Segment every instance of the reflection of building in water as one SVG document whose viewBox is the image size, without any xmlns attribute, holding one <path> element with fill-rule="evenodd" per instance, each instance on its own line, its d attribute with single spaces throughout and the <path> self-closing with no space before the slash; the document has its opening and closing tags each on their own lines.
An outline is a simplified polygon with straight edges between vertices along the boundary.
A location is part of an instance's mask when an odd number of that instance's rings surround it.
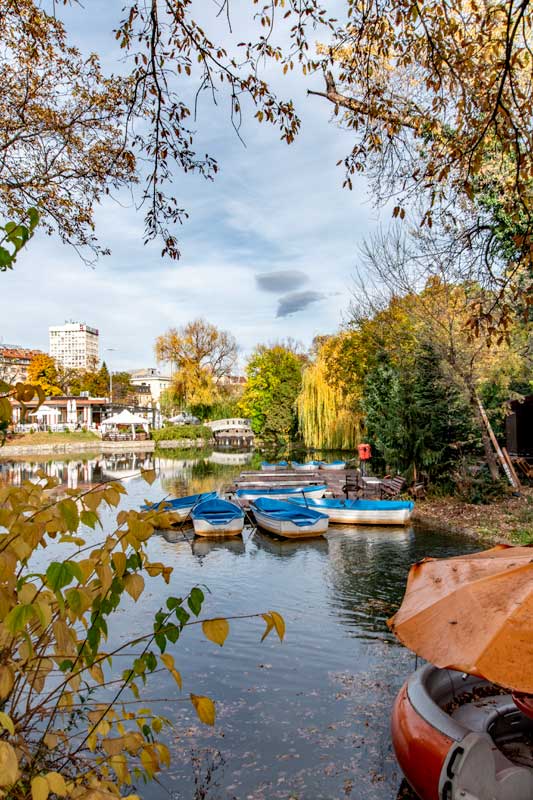
<svg viewBox="0 0 533 800">
<path fill-rule="evenodd" d="M 207 459 L 212 463 L 226 465 L 234 465 L 238 466 L 247 464 L 252 458 L 252 452 L 237 453 L 229 452 L 218 452 L 214 451 Z"/>
<path fill-rule="evenodd" d="M 59 481 L 59 485 L 72 489 L 87 487 L 101 480 L 101 475 L 98 464 L 98 459 L 79 460 L 74 459 L 67 461 L 49 461 L 40 463 L 22 462 L 0 462 L 0 480 L 4 480 L 8 483 L 19 487 L 26 480 L 39 481 L 39 472 L 43 473 L 48 477 L 55 478 Z"/>
<path fill-rule="evenodd" d="M 153 469 L 154 464 L 151 454 L 130 452 L 132 453 L 118 453 L 107 455 L 101 459 L 100 465 L 102 474 L 106 479 L 123 480 L 139 476 L 141 470 L 146 470 Z"/>
</svg>

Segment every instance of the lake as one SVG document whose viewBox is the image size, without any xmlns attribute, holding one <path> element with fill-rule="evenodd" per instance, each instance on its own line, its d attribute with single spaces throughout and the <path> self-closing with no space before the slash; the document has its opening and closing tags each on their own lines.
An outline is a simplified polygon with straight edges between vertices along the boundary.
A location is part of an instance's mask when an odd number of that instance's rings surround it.
<svg viewBox="0 0 533 800">
<path fill-rule="evenodd" d="M 222 649 L 204 638 L 198 625 L 188 629 L 170 651 L 183 678 L 183 694 L 165 671 L 154 675 L 148 684 L 153 707 L 175 724 L 167 739 L 172 755 L 171 768 L 161 776 L 161 784 L 136 787 L 144 799 L 268 800 L 388 800 L 411 796 L 401 791 L 402 778 L 390 744 L 389 717 L 395 694 L 415 665 L 415 657 L 395 641 L 385 622 L 400 604 L 410 564 L 428 555 L 440 557 L 479 550 L 483 545 L 465 537 L 417 530 L 331 526 L 327 538 L 303 542 L 281 542 L 248 527 L 242 539 L 222 541 L 194 540 L 189 530 L 183 538 L 174 532 L 155 534 L 148 544 L 151 557 L 173 567 L 169 591 L 174 595 L 184 595 L 196 584 L 207 588 L 203 616 L 227 616 L 275 610 L 285 617 L 287 632 L 282 644 L 272 635 L 260 644 L 264 624 L 261 619 L 232 621 L 230 635 Z M 43 467 L 74 487 L 123 474 L 128 492 L 120 507 L 138 507 L 144 499 L 157 500 L 163 496 L 224 487 L 243 467 L 237 463 L 221 463 L 229 454 L 187 453 L 177 457 L 127 456 L 30 463 L 0 463 L 0 478 L 18 482 Z M 163 581 L 153 578 L 138 604 L 129 601 L 118 614 L 109 646 L 150 626 L 153 615 L 166 598 Z M 217 702 L 217 722 L 213 729 L 200 724 L 187 698 L 189 693 L 210 695 Z M 158 468 L 160 476 L 151 487 L 134 474 L 141 464 Z M 105 511 L 106 523 L 111 525 L 113 514 Z M 87 538 L 97 540 L 99 535 L 88 531 Z"/>
</svg>

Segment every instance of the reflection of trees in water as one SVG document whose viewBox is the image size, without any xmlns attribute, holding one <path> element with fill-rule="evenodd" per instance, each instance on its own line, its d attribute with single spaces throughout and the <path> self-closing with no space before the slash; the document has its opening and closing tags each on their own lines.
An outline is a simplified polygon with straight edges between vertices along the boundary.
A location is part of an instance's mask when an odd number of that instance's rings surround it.
<svg viewBox="0 0 533 800">
<path fill-rule="evenodd" d="M 329 537 L 329 571 L 330 605 L 340 611 L 339 621 L 354 630 L 360 630 L 368 635 L 395 640 L 386 627 L 386 621 L 400 606 L 404 593 L 408 573 L 412 564 L 428 556 L 440 558 L 482 549 L 480 544 L 467 537 L 426 532 L 415 535 L 412 529 L 368 528 L 347 528 L 345 534 L 336 526 L 331 526 Z"/>
<path fill-rule="evenodd" d="M 242 465 L 229 465 L 213 463 L 204 457 L 188 462 L 184 462 L 181 472 L 170 477 L 162 475 L 161 482 L 164 493 L 174 496 L 181 496 L 203 492 L 214 491 L 220 491 L 232 483 L 235 477 L 241 473 Z"/>
<path fill-rule="evenodd" d="M 330 535 L 330 553 L 329 586 L 331 590 L 330 602 L 333 608 L 340 611 L 339 621 L 347 626 L 361 630 L 370 635 L 389 636 L 385 621 L 400 604 L 409 567 L 416 558 L 415 537 L 411 530 L 363 529 L 353 529 L 345 535 L 335 536 L 335 528 Z"/>
</svg>

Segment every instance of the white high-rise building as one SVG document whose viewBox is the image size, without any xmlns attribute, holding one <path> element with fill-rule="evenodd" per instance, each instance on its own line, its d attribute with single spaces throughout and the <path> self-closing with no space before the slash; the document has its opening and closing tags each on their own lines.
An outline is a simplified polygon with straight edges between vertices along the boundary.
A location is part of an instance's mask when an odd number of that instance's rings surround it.
<svg viewBox="0 0 533 800">
<path fill-rule="evenodd" d="M 49 353 L 59 364 L 69 368 L 95 368 L 99 360 L 99 331 L 83 323 L 75 322 L 67 322 L 63 325 L 49 327 Z"/>
</svg>

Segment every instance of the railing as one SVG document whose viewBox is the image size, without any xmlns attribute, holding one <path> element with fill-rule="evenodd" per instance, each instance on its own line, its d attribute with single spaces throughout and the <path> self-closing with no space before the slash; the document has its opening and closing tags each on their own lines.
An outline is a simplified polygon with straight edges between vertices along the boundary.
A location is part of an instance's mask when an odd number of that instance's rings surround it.
<svg viewBox="0 0 533 800">
<path fill-rule="evenodd" d="M 211 429 L 214 433 L 222 431 L 241 431 L 249 433 L 252 433 L 250 419 L 242 418 L 229 418 L 225 419 L 220 419 L 205 423 L 205 425 Z"/>
</svg>

